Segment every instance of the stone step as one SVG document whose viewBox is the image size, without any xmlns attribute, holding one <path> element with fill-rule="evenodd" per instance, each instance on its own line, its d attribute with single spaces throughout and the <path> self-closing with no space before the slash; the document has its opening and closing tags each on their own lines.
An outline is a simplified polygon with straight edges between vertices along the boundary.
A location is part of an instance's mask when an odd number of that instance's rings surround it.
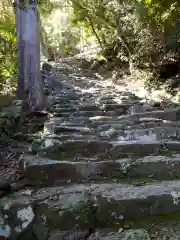
<svg viewBox="0 0 180 240">
<path fill-rule="evenodd" d="M 141 138 L 140 140 L 122 141 L 116 141 L 112 142 L 100 140 L 97 140 L 98 136 L 91 134 L 87 133 L 87 137 L 84 136 L 84 140 L 80 140 L 76 139 L 72 140 L 68 140 L 64 142 L 54 139 L 50 137 L 38 140 L 34 140 L 32 147 L 32 151 L 46 154 L 51 157 L 58 160 L 66 160 L 67 158 L 71 158 L 76 156 L 79 157 L 97 157 L 101 160 L 106 159 L 116 159 L 133 155 L 134 156 L 146 156 L 150 154 L 152 155 L 164 152 L 168 152 L 173 151 L 180 152 L 180 142 L 176 141 L 165 140 L 161 141 L 157 141 L 150 139 L 145 139 Z"/>
<path fill-rule="evenodd" d="M 129 121 L 121 121 L 115 120 L 99 121 L 93 122 L 89 120 L 89 122 L 91 125 L 92 126 L 97 127 L 100 129 L 107 129 L 106 126 L 110 126 L 113 128 L 118 130 L 121 129 L 127 130 L 151 128 L 158 127 L 180 127 L 180 125 L 178 122 L 174 121 L 162 121 L 164 120 L 156 121 L 135 121 L 137 122 Z"/>
<path fill-rule="evenodd" d="M 90 104 L 84 104 L 86 105 L 79 106 L 79 111 L 83 112 L 84 111 L 99 111 L 100 110 L 99 106 Z"/>
<path fill-rule="evenodd" d="M 142 158 L 136 158 L 138 159 L 131 158 L 121 159 L 113 161 L 109 160 L 99 161 L 96 159 L 67 159 L 70 161 L 63 161 L 51 160 L 47 158 L 42 158 L 35 156 L 26 155 L 22 160 L 20 170 L 29 181 L 33 184 L 39 184 L 52 185 L 56 183 L 64 182 L 71 181 L 69 182 L 82 181 L 102 180 L 106 181 L 106 179 L 116 181 L 125 181 L 127 182 L 131 180 L 135 182 L 141 180 L 147 182 L 154 180 L 161 180 L 180 179 L 180 154 L 172 154 L 172 156 L 149 156 Z"/>
<path fill-rule="evenodd" d="M 119 119 L 124 120 L 136 119 L 150 117 L 157 118 L 165 120 L 176 121 L 180 120 L 180 109 L 178 106 L 177 108 L 169 110 L 154 111 L 142 113 L 139 113 L 133 114 L 129 116 L 123 116 Z"/>
<path fill-rule="evenodd" d="M 63 118 L 67 118 L 65 119 L 69 118 L 70 114 L 69 112 L 55 112 L 53 113 L 54 117 L 58 117 L 58 118 L 62 117 Z"/>
<path fill-rule="evenodd" d="M 44 140 L 48 142 L 49 140 L 50 144 L 49 142 L 50 145 L 52 141 L 52 144 L 54 144 L 54 141 L 58 140 L 60 142 L 65 142 L 69 140 L 71 141 L 74 140 L 88 141 L 93 140 L 99 140 L 99 137 L 94 134 L 93 136 L 93 133 L 89 134 L 88 133 L 84 134 L 83 134 L 76 132 L 77 133 L 71 132 L 65 132 L 67 133 L 57 134 L 49 134 L 44 136 Z"/>
<path fill-rule="evenodd" d="M 89 120 L 91 126 L 95 128 L 103 126 L 109 126 L 114 125 L 114 128 L 121 129 L 129 129 L 144 128 L 160 126 L 173 126 L 180 127 L 180 122 L 178 121 L 172 121 L 164 120 L 156 118 L 132 118 L 122 119 L 121 117 L 115 116 L 97 116 L 93 117 L 90 117 Z"/>
<path fill-rule="evenodd" d="M 57 95 L 56 99 L 60 99 L 61 102 L 61 99 L 76 100 L 74 101 L 79 100 L 80 96 L 74 92 L 72 93 L 68 92 L 64 91 L 66 92 L 62 92 L 62 93 Z"/>
<path fill-rule="evenodd" d="M 123 128 L 128 130 L 139 129 L 151 128 L 160 127 L 180 127 L 180 124 L 175 121 L 167 121 L 155 122 L 157 121 L 153 122 L 154 121 L 150 122 L 145 122 L 145 121 L 138 124 L 132 125 L 127 125 Z"/>
<path fill-rule="evenodd" d="M 174 151 L 179 152 L 180 150 L 180 142 L 176 141 L 171 141 L 167 140 L 161 141 L 157 141 L 150 139 L 142 139 L 138 140 L 113 142 L 97 140 L 86 140 L 88 139 L 80 140 L 69 140 L 64 142 L 56 140 L 49 138 L 44 138 L 46 139 L 35 140 L 32 145 L 32 151 L 47 154 L 53 158 L 59 160 L 66 160 L 67 158 L 71 158 L 76 156 L 79 157 L 96 157 L 101 160 L 106 159 L 116 159 L 124 157 L 133 155 L 134 156 L 146 156 L 150 154 L 158 154 L 158 153 Z"/>
<path fill-rule="evenodd" d="M 158 127 L 141 129 L 123 130 L 116 130 L 115 128 L 111 127 L 109 127 L 109 129 L 102 130 L 101 127 L 98 131 L 100 136 L 106 136 L 113 137 L 115 138 L 123 141 L 136 140 L 145 139 L 143 140 L 150 139 L 154 140 L 171 139 L 176 139 L 176 140 L 180 139 L 180 128 L 175 127 L 171 126 L 164 126 L 162 127 Z"/>
<path fill-rule="evenodd" d="M 93 131 L 92 129 L 85 127 L 81 126 L 77 127 L 79 126 L 55 126 L 54 131 L 55 134 L 64 133 L 65 133 L 69 132 L 74 133 L 78 132 L 85 135 L 88 134 L 90 135 Z"/>
<path fill-rule="evenodd" d="M 78 109 L 77 107 L 56 107 L 54 110 L 54 112 L 59 113 L 73 113 L 79 110 Z"/>
<path fill-rule="evenodd" d="M 44 124 L 44 133 L 49 134 L 56 134 L 72 132 L 73 133 L 80 132 L 82 134 L 91 134 L 93 131 L 93 129 L 91 129 L 85 126 L 86 125 L 71 123 L 72 124 L 61 123 L 57 124 L 59 123 L 55 121 L 49 121 Z"/>
<path fill-rule="evenodd" d="M 110 111 L 115 110 L 113 111 L 119 110 L 123 113 L 122 114 L 124 113 L 125 114 L 128 109 L 132 106 L 132 103 L 130 103 L 126 102 L 128 103 L 124 103 L 120 104 L 116 103 L 112 104 L 114 103 L 108 104 L 102 104 L 101 108 L 102 106 L 102 110 L 103 109 L 107 111 Z"/>
<path fill-rule="evenodd" d="M 111 183 L 91 184 L 68 184 L 56 187 L 42 188 L 38 190 L 33 189 L 28 189 L 17 192 L 0 199 L 1 228 L 8 230 L 10 239 L 17 239 L 20 234 L 26 229 L 32 225 L 36 232 L 42 232 L 43 236 L 47 233 L 57 229 L 60 231 L 72 229 L 77 225 L 79 229 L 86 228 L 103 228 L 117 226 L 123 220 L 167 214 L 176 213 L 180 212 L 180 198 L 179 194 L 180 190 L 180 180 L 175 181 L 165 181 L 148 184 L 141 186 L 134 186 L 130 184 Z M 43 231 L 37 231 L 41 229 Z"/>
<path fill-rule="evenodd" d="M 52 118 L 50 119 L 48 120 L 50 121 L 46 121 L 45 124 L 45 125 L 48 124 L 46 125 L 50 124 L 54 124 L 58 126 L 63 126 L 74 127 L 78 126 L 76 127 L 86 127 L 88 122 L 87 120 L 85 123 L 84 118 L 79 119 L 79 117 L 76 121 L 75 119 L 71 120 L 69 119 L 68 121 L 63 119 L 64 118 Z"/>
<path fill-rule="evenodd" d="M 75 230 L 67 231 L 63 231 L 55 233 L 52 234 L 48 240 L 52 240 L 69 239 L 76 239 L 99 240 L 115 240 L 119 239 L 124 240 L 132 240 L 130 239 L 137 240 L 150 240 L 150 237 L 147 230 L 141 229 L 134 229 L 122 231 L 124 230 L 121 227 L 119 230 L 113 229 L 100 229 L 94 230 L 96 231 L 89 236 L 88 233 L 89 233 L 86 229 L 86 231 Z"/>
<path fill-rule="evenodd" d="M 127 122 L 125 121 L 130 122 L 134 124 L 135 122 L 138 123 L 144 123 L 153 122 L 160 123 L 165 121 L 163 120 L 158 118 L 146 117 L 143 116 L 142 118 L 140 117 L 141 118 L 135 117 L 137 118 L 131 118 L 135 115 L 128 116 L 130 115 L 125 116 L 128 118 L 127 119 L 123 116 L 104 116 L 106 115 L 102 116 L 101 115 L 97 116 L 91 117 L 88 119 L 93 123 L 97 122 L 102 123 L 106 123 L 110 121 L 115 122 L 123 123 Z M 129 116 L 130 119 L 128 119 Z"/>
<path fill-rule="evenodd" d="M 73 115 L 76 117 L 77 116 L 95 117 L 98 116 L 111 116 L 109 117 L 114 116 L 118 116 L 122 115 L 122 111 L 117 109 L 116 111 L 106 111 L 102 110 L 96 111 L 79 111 Z"/>
<path fill-rule="evenodd" d="M 98 110 L 100 111 L 79 111 L 73 114 L 74 117 L 85 116 L 83 117 L 87 117 L 98 116 L 103 115 L 106 113 L 102 110 Z"/>
</svg>

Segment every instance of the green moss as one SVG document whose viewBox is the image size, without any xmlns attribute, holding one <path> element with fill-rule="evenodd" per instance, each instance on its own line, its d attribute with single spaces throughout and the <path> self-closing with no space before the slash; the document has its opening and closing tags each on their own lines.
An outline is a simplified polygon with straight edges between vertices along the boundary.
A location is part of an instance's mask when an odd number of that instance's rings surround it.
<svg viewBox="0 0 180 240">
<path fill-rule="evenodd" d="M 168 149 L 169 148 L 163 147 L 162 148 L 159 153 L 159 154 L 164 156 L 171 157 L 173 156 L 173 152 Z"/>
<path fill-rule="evenodd" d="M 6 107 L 10 105 L 11 105 L 12 101 L 16 99 L 15 96 L 10 95 L 6 95 L 0 94 L 0 111 L 5 107 Z"/>
<path fill-rule="evenodd" d="M 164 224 L 167 222 L 179 221 L 180 223 L 180 212 L 175 213 L 156 216 L 143 217 L 135 218 L 131 220 L 122 220 L 120 224 L 123 227 L 127 225 L 132 228 L 142 228 L 148 230 L 153 225 L 157 225 L 161 223 L 165 223 Z"/>
<path fill-rule="evenodd" d="M 89 223 L 90 218 L 92 213 L 91 208 L 90 206 L 84 203 L 82 204 L 81 204 L 75 207 L 71 207 L 73 208 L 71 209 L 76 219 L 77 219 L 84 223 Z"/>
</svg>

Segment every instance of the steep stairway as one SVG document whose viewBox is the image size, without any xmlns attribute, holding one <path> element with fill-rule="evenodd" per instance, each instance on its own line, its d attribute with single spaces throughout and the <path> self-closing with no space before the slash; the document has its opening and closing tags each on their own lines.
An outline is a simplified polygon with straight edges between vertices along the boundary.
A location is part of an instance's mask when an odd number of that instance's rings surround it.
<svg viewBox="0 0 180 240">
<path fill-rule="evenodd" d="M 56 69 L 56 74 L 52 77 L 50 85 L 54 88 L 54 100 L 50 118 L 44 123 L 44 130 L 41 137 L 33 141 L 31 150 L 33 154 L 25 155 L 20 165 L 20 169 L 31 186 L 0 199 L 0 224 L 12 239 L 58 240 L 63 239 L 140 239 L 144 240 L 153 239 L 180 239 L 177 225 L 180 221 L 180 107 L 174 106 L 166 109 L 148 104 L 131 93 L 119 91 L 117 87 L 111 83 L 88 77 L 84 77 L 76 67 L 76 63 L 65 60 Z M 161 226 L 155 231 L 152 226 L 160 218 L 157 225 L 164 224 L 164 232 L 160 232 Z M 141 225 L 150 218 L 153 223 L 149 229 Z M 139 223 L 138 227 L 134 224 L 130 225 L 130 221 Z M 177 222 L 175 228 L 171 221 Z"/>
</svg>

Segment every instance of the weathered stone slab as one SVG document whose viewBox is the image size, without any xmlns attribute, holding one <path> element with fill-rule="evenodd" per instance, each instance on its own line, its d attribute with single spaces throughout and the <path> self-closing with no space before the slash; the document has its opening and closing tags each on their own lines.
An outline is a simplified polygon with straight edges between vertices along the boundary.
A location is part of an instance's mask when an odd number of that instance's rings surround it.
<svg viewBox="0 0 180 240">
<path fill-rule="evenodd" d="M 173 151 L 178 152 L 180 151 L 180 141 L 171 141 L 169 140 L 164 143 L 164 147 L 168 149 L 169 151 Z"/>
<path fill-rule="evenodd" d="M 82 134 L 90 134 L 93 130 L 87 127 L 83 124 L 69 123 L 64 122 L 64 123 L 58 122 L 58 120 L 50 120 L 52 121 L 45 122 L 44 127 L 44 134 L 52 134 L 69 133 L 74 133 L 78 132 Z"/>
<path fill-rule="evenodd" d="M 32 147 L 32 152 L 42 152 L 51 154 L 51 158 L 52 157 L 59 160 L 59 159 L 63 160 L 77 156 L 88 157 L 97 157 L 102 160 L 105 159 L 118 159 L 119 157 L 128 156 L 132 154 L 138 156 L 144 156 L 150 154 L 158 154 L 162 147 L 162 142 L 150 139 L 145 140 L 143 138 L 139 141 L 135 140 L 129 141 L 110 142 L 106 141 L 94 140 L 91 137 L 91 140 L 86 139 L 82 140 L 75 139 L 73 140 L 69 140 L 62 142 L 56 139 L 46 138 L 45 139 L 37 140 L 33 142 Z"/>
<path fill-rule="evenodd" d="M 36 156 L 24 156 L 21 165 L 21 172 L 30 180 L 32 184 L 40 184 L 51 185 L 57 182 L 60 183 L 60 182 L 86 180 L 98 180 L 106 178 L 115 180 L 126 179 L 126 180 L 133 179 L 135 180 L 138 179 L 161 180 L 174 179 L 180 178 L 180 155 L 175 154 L 170 157 L 164 156 L 148 156 L 143 158 L 133 159 L 130 158 L 113 161 L 110 160 L 102 161 L 83 159 L 80 161 L 74 161 L 74 159 L 69 159 L 69 161 L 60 161 L 52 160 L 44 158 L 40 158 Z"/>
<path fill-rule="evenodd" d="M 150 240 L 149 236 L 147 231 L 143 229 L 135 229 L 122 232 L 113 232 L 115 231 L 110 232 L 110 228 L 109 231 L 106 231 L 102 229 L 103 230 L 98 230 L 93 234 L 91 234 L 88 238 L 86 236 L 88 235 L 86 231 L 82 232 L 75 230 L 73 231 L 56 233 L 52 234 L 50 238 L 47 240 L 70 240 L 83 239 L 87 238 L 88 240 Z"/>
<path fill-rule="evenodd" d="M 177 139 L 180 134 L 180 128 L 178 128 L 174 126 L 162 126 L 160 127 L 148 128 L 140 129 L 126 130 L 122 132 L 123 131 L 118 131 L 117 134 L 119 137 L 119 139 L 128 141 L 129 140 L 139 140 L 144 137 L 146 136 L 153 140 L 169 139 L 173 138 Z"/>
<path fill-rule="evenodd" d="M 55 183 L 56 182 L 65 181 L 70 181 L 87 180 L 100 175 L 100 169 L 97 164 L 96 164 L 92 162 L 79 162 L 61 161 L 51 160 L 43 158 L 39 158 L 35 156 L 25 156 L 21 164 L 21 171 L 25 176 L 29 180 L 33 183 L 35 184 L 39 183 L 47 185 L 51 185 Z"/>
<path fill-rule="evenodd" d="M 58 112 L 54 111 L 54 117 L 57 117 L 68 118 L 70 114 L 67 112 Z"/>
<path fill-rule="evenodd" d="M 97 228 L 102 227 L 111 227 L 115 224 L 119 223 L 122 219 L 126 219 L 138 217 L 143 217 L 180 212 L 180 198 L 179 194 L 180 190 L 180 181 L 164 181 L 137 187 L 127 184 L 117 184 L 113 183 L 105 184 L 77 184 L 47 188 L 43 188 L 37 191 L 29 190 L 21 191 L 0 199 L 0 210 L 1 218 L 0 227 L 9 232 L 11 239 L 15 239 L 31 224 L 38 226 L 42 225 L 49 232 L 68 230 L 76 226 L 84 228 L 94 227 L 94 223 Z"/>
<path fill-rule="evenodd" d="M 130 116 L 123 116 L 121 119 L 125 120 L 137 118 L 137 117 L 139 118 L 150 117 L 157 118 L 165 120 L 175 121 L 179 120 L 180 116 L 180 109 L 179 107 L 174 109 L 168 110 L 154 111 L 142 113 L 136 113 Z"/>
<path fill-rule="evenodd" d="M 35 140 L 32 146 L 32 150 L 35 152 L 44 152 L 53 154 L 57 155 L 61 158 L 59 159 L 64 159 L 70 157 L 74 157 L 80 155 L 85 157 L 89 157 L 97 155 L 98 156 L 106 154 L 106 153 L 112 146 L 111 144 L 106 141 L 90 140 L 69 140 L 65 142 L 62 142 L 55 139 L 44 139 L 40 140 Z"/>
<path fill-rule="evenodd" d="M 99 106 L 95 105 L 86 104 L 81 106 L 80 107 L 79 105 L 78 110 L 82 112 L 85 111 L 99 111 L 100 110 Z"/>
<path fill-rule="evenodd" d="M 73 113 L 78 111 L 78 108 L 74 107 L 66 107 L 68 108 L 62 107 L 56 107 L 55 111 L 58 113 Z"/>
<path fill-rule="evenodd" d="M 54 130 L 56 134 L 61 133 L 69 133 L 67 132 L 71 133 L 69 132 L 75 133 L 75 132 L 79 133 L 78 132 L 82 134 L 91 134 L 92 130 L 90 128 L 82 126 L 68 126 L 58 125 L 60 126 L 55 126 L 55 130 Z"/>
<path fill-rule="evenodd" d="M 106 233 L 102 231 L 98 231 L 94 234 L 93 234 L 87 239 L 90 240 L 98 240 L 96 239 L 104 240 L 150 240 L 150 239 L 149 235 L 147 231 L 143 229 L 131 229 L 133 230 L 129 230 L 121 232 L 114 232 L 114 231 Z"/>
<path fill-rule="evenodd" d="M 105 113 L 102 109 L 102 111 L 98 110 L 100 111 L 79 111 L 73 114 L 75 116 L 73 117 L 83 116 L 87 117 L 100 116 L 105 115 Z"/>
<path fill-rule="evenodd" d="M 109 150 L 108 150 L 105 156 L 109 159 L 116 159 L 123 156 L 127 156 L 132 154 L 136 156 L 143 156 L 151 154 L 158 154 L 162 147 L 161 142 L 154 140 L 154 139 L 149 141 L 149 139 L 146 141 L 142 140 L 138 141 L 137 140 L 127 141 L 112 142 L 110 143 L 114 146 Z"/>
</svg>

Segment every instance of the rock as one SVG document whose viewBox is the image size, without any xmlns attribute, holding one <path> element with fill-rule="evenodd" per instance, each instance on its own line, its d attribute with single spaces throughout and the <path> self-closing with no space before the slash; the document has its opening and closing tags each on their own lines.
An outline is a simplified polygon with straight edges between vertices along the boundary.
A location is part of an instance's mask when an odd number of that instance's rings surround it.
<svg viewBox="0 0 180 240">
<path fill-rule="evenodd" d="M 132 154 L 135 156 L 144 156 L 150 154 L 158 154 L 160 151 L 162 147 L 161 142 L 154 139 L 141 139 L 138 141 L 139 140 L 122 141 L 112 143 L 113 147 L 107 151 L 105 155 L 104 154 L 104 158 L 109 159 L 116 159 L 121 158 L 125 156 L 130 156 L 128 155 Z"/>
<path fill-rule="evenodd" d="M 49 231 L 44 224 L 40 222 L 36 222 L 36 224 L 34 224 L 32 228 L 33 232 L 37 239 L 38 240 L 47 240 L 49 234 L 48 231 Z M 34 238 L 32 239 L 34 240 Z"/>
<path fill-rule="evenodd" d="M 7 240 L 7 239 L 9 236 L 9 232 L 5 230 L 0 227 L 0 240 Z"/>
<path fill-rule="evenodd" d="M 133 105 L 135 106 L 131 106 L 128 110 L 128 112 L 130 115 L 138 113 L 143 113 L 148 110 L 147 109 L 147 108 L 142 105 Z"/>
<path fill-rule="evenodd" d="M 177 154 L 170 156 L 147 156 L 143 158 L 137 158 L 135 162 L 133 158 L 120 159 L 113 161 L 109 160 L 101 161 L 90 161 L 90 159 L 82 159 L 74 161 L 74 159 L 67 161 L 57 161 L 39 157 L 35 156 L 29 156 L 25 155 L 23 161 L 22 166 L 20 170 L 30 182 L 32 184 L 36 184 L 38 183 L 50 185 L 56 182 L 62 182 L 66 181 L 71 180 L 72 182 L 80 180 L 84 180 L 103 179 L 104 177 L 108 177 L 108 179 L 125 179 L 131 178 L 135 179 L 144 178 L 151 180 L 153 179 L 160 180 L 164 180 L 176 178 L 180 176 L 179 168 L 180 170 L 180 156 Z"/>
<path fill-rule="evenodd" d="M 52 65 L 48 63 L 44 62 L 42 65 L 42 71 L 44 72 L 45 71 L 50 72 L 52 69 Z"/>
<path fill-rule="evenodd" d="M 49 122 L 45 122 L 44 125 L 44 134 L 50 135 L 48 134 L 54 134 L 55 125 L 54 121 L 47 121 Z"/>
<path fill-rule="evenodd" d="M 0 197 L 6 196 L 5 195 L 10 193 L 12 190 L 12 189 L 9 183 L 0 183 Z"/>
<path fill-rule="evenodd" d="M 122 233 L 112 233 L 108 234 L 108 235 L 107 239 L 110 240 L 150 240 L 150 238 L 147 231 L 143 230 L 144 229 L 139 229 L 137 230 L 129 230 Z"/>
<path fill-rule="evenodd" d="M 52 236 L 49 236 L 51 237 L 47 240 L 65 240 L 64 235 L 67 233 L 65 232 L 66 233 L 62 232 L 60 233 L 52 234 Z"/>
<path fill-rule="evenodd" d="M 32 144 L 32 152 L 34 153 L 46 151 L 47 152 L 53 152 L 58 151 L 59 147 L 60 148 L 62 144 L 62 142 L 56 139 L 46 138 L 42 139 L 35 139 Z"/>
<path fill-rule="evenodd" d="M 139 129 L 125 130 L 125 131 L 121 133 L 119 130 L 119 139 L 128 141 L 129 140 L 140 140 L 141 138 L 145 140 L 146 139 L 152 139 L 152 141 L 155 141 L 165 139 L 173 139 L 173 138 L 177 139 L 178 135 L 180 135 L 180 129 L 175 126 L 165 126 L 159 127 L 158 125 L 158 127 Z"/>
<path fill-rule="evenodd" d="M 68 140 L 64 142 L 62 142 L 56 139 L 51 139 L 45 138 L 45 139 L 33 141 L 32 150 L 35 152 L 39 152 L 50 153 L 53 158 L 53 154 L 55 158 L 56 155 L 56 159 L 60 159 L 64 160 L 68 158 L 73 158 L 76 156 L 80 156 L 89 157 L 97 155 L 105 155 L 108 150 L 112 147 L 112 145 L 106 141 L 92 140 Z"/>
<path fill-rule="evenodd" d="M 82 239 L 86 239 L 87 234 L 88 236 L 88 231 L 82 231 L 75 229 L 74 230 L 72 229 L 71 231 L 67 231 L 54 234 L 52 234 L 52 236 L 47 240 L 73 240 Z"/>
<path fill-rule="evenodd" d="M 119 119 L 124 120 L 128 120 L 132 119 L 132 120 L 136 118 L 141 118 L 148 117 L 157 118 L 165 120 L 176 121 L 180 119 L 180 109 L 178 106 L 177 108 L 169 110 L 164 111 L 166 110 L 155 111 L 140 113 L 136 113 L 130 116 L 123 116 Z"/>
<path fill-rule="evenodd" d="M 21 205 L 15 203 L 16 201 L 12 205 L 11 198 L 2 198 L 0 201 L 0 228 L 4 231 L 6 232 L 6 236 L 12 240 L 16 240 L 29 226 L 33 221 L 35 216 L 31 204 L 21 203 Z"/>
<path fill-rule="evenodd" d="M 48 138 L 43 138 L 45 139 L 33 141 L 32 148 L 33 152 L 38 152 L 50 156 L 55 159 L 60 160 L 73 159 L 78 156 L 85 157 L 97 157 L 102 160 L 105 159 L 115 159 L 132 154 L 139 156 L 143 156 L 154 153 L 159 153 L 162 147 L 162 142 L 155 139 L 149 138 L 145 138 L 147 139 L 142 138 L 138 140 L 125 141 L 119 140 L 118 142 L 114 141 L 110 142 L 106 141 L 94 140 L 91 138 L 92 140 L 86 139 L 88 140 L 75 139 L 69 140 L 62 142 L 56 139 Z"/>
<path fill-rule="evenodd" d="M 51 160 L 43 158 L 39 158 L 34 156 L 29 156 L 25 155 L 23 161 L 21 171 L 25 176 L 26 178 L 30 180 L 31 184 L 36 184 L 38 183 L 50 185 L 55 183 L 56 182 L 60 181 L 65 182 L 69 180 L 74 181 L 83 180 L 87 180 L 93 178 L 95 178 L 95 176 L 99 176 L 100 172 L 99 166 L 94 163 L 86 162 L 77 162 L 63 161 L 59 161 Z"/>
<path fill-rule="evenodd" d="M 142 229 L 133 229 L 131 230 L 130 230 L 122 232 L 110 232 L 106 233 L 105 231 L 98 231 L 90 236 L 88 239 L 89 240 L 150 240 L 150 238 L 147 231 L 146 231 Z"/>
<path fill-rule="evenodd" d="M 96 219 L 96 227 L 110 227 L 119 222 L 122 218 L 127 219 L 132 218 L 167 214 L 175 212 L 180 212 L 180 200 L 179 202 L 180 181 L 163 181 L 139 186 L 134 186 L 130 184 L 109 183 L 89 184 L 68 184 L 63 186 L 43 188 L 36 191 L 29 189 L 15 193 L 7 197 L 0 199 L 1 228 L 9 232 L 9 235 L 14 239 L 26 229 L 32 222 L 34 226 L 40 226 L 41 223 L 43 227 L 42 229 L 47 229 L 47 232 L 60 231 L 68 231 L 77 225 L 81 229 L 93 227 L 95 219 Z M 96 218 L 93 217 L 95 212 Z M 35 204 L 35 208 L 31 207 Z M 34 215 L 36 216 L 34 220 Z"/>
</svg>

